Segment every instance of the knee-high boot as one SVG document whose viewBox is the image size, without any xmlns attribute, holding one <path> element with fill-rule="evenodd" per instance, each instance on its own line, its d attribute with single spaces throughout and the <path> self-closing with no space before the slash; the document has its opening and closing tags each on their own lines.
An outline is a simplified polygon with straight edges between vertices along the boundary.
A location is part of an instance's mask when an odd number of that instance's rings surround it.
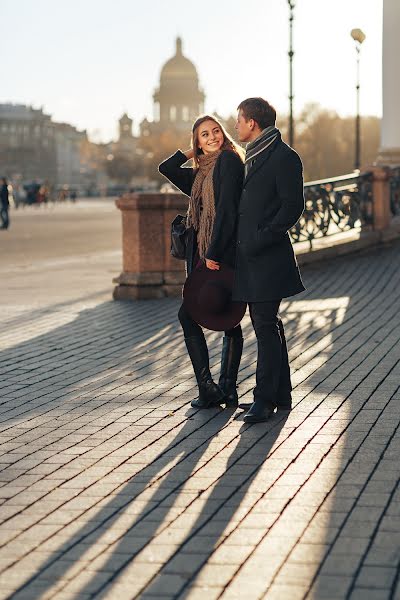
<svg viewBox="0 0 400 600">
<path fill-rule="evenodd" d="M 223 343 L 221 359 L 221 369 L 219 381 L 219 385 L 225 394 L 225 402 L 227 407 L 237 408 L 238 404 L 237 379 L 243 347 L 243 337 L 228 336 L 223 337 Z"/>
<path fill-rule="evenodd" d="M 199 391 L 199 397 L 191 402 L 191 406 L 195 408 L 207 408 L 219 406 L 224 400 L 224 393 L 216 383 L 212 379 L 209 366 L 209 358 L 207 345 L 204 337 L 200 336 L 195 336 L 191 337 L 185 337 L 185 341 L 189 356 L 191 360 L 198 385 Z"/>
</svg>

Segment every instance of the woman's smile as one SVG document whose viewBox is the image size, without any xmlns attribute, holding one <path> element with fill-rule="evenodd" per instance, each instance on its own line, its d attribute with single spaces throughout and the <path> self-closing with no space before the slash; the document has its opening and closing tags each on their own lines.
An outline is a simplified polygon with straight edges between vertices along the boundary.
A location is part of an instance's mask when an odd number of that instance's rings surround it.
<svg viewBox="0 0 400 600">
<path fill-rule="evenodd" d="M 207 120 L 202 124 L 198 133 L 198 145 L 199 149 L 206 153 L 214 152 L 220 149 L 224 142 L 224 136 L 222 131 L 218 124 L 211 120 Z"/>
</svg>

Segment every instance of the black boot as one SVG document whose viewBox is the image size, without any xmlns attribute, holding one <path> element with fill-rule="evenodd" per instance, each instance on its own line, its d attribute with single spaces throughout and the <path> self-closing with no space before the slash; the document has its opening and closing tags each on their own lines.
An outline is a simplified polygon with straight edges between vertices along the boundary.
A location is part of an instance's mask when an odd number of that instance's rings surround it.
<svg viewBox="0 0 400 600">
<path fill-rule="evenodd" d="M 191 406 L 195 408 L 209 408 L 218 406 L 224 402 L 224 393 L 216 383 L 212 379 L 209 367 L 209 358 L 207 345 L 204 337 L 197 336 L 185 337 L 185 341 L 189 356 L 191 360 L 195 374 L 199 389 L 199 397 L 191 402 Z"/>
<path fill-rule="evenodd" d="M 240 362 L 242 354 L 243 344 L 243 337 L 225 336 L 223 339 L 223 343 L 221 359 L 221 370 L 220 374 L 219 385 L 225 394 L 225 403 L 228 408 L 235 408 L 238 406 L 237 379 Z"/>
</svg>

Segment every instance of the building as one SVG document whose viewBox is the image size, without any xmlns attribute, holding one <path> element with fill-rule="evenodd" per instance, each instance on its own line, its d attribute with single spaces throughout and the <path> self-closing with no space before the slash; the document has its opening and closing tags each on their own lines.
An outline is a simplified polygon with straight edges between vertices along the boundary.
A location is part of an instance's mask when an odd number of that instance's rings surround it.
<svg viewBox="0 0 400 600">
<path fill-rule="evenodd" d="M 164 64 L 161 70 L 159 88 L 153 93 L 154 107 L 153 121 L 156 127 L 160 129 L 172 126 L 177 129 L 187 131 L 189 125 L 204 109 L 205 94 L 199 86 L 199 80 L 196 67 L 182 52 L 182 41 L 179 36 L 176 40 L 176 48 L 175 55 Z"/>
<path fill-rule="evenodd" d="M 0 104 L 0 173 L 14 180 L 27 181 L 47 179 L 53 182 L 57 179 L 56 144 L 54 124 L 50 116 L 44 113 L 42 109 L 35 109 L 29 106 L 17 104 Z"/>
<path fill-rule="evenodd" d="M 119 120 L 119 137 L 117 142 L 113 144 L 112 151 L 119 154 L 123 156 L 131 157 L 135 157 L 137 149 L 138 143 L 138 139 L 134 136 L 132 131 L 133 125 L 133 121 L 125 112 Z"/>
<path fill-rule="evenodd" d="M 177 146 L 189 144 L 191 125 L 198 115 L 204 111 L 205 95 L 199 84 L 199 79 L 196 67 L 183 53 L 182 40 L 178 37 L 175 43 L 175 54 L 165 62 L 160 71 L 159 85 L 153 94 L 154 108 L 152 121 L 145 117 L 139 125 L 140 134 L 137 138 L 133 133 L 133 121 L 125 112 L 120 119 L 118 140 L 103 144 L 95 144 L 90 142 L 85 131 L 79 131 L 70 124 L 53 122 L 50 115 L 44 113 L 42 109 L 16 104 L 0 104 L 0 177 L 3 173 L 12 180 L 25 182 L 47 180 L 55 187 L 65 186 L 83 189 L 93 189 L 106 186 L 109 181 L 142 186 L 146 181 L 157 179 L 157 163 Z"/>
<path fill-rule="evenodd" d="M 74 127 L 66 123 L 53 123 L 56 154 L 56 163 L 57 167 L 56 186 L 81 187 L 84 183 L 86 172 L 82 163 L 82 144 L 86 141 L 87 137 L 86 131 L 79 131 Z"/>
<path fill-rule="evenodd" d="M 44 113 L 43 110 L 20 104 L 0 104 L 0 172 L 14 181 L 26 182 L 47 180 L 53 186 L 61 186 L 80 187 L 86 184 L 87 170 L 82 158 L 82 146 L 87 140 L 86 131 L 79 131 L 70 124 L 53 122 L 50 115 Z"/>
</svg>

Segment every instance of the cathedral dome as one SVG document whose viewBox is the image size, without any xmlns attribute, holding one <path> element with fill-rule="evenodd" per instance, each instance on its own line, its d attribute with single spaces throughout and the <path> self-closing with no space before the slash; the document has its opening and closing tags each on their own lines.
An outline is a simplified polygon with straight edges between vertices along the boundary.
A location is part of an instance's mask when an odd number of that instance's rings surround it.
<svg viewBox="0 0 400 600">
<path fill-rule="evenodd" d="M 171 83 L 175 83 L 178 81 L 189 80 L 197 83 L 198 79 L 198 76 L 196 68 L 190 60 L 183 55 L 182 50 L 182 40 L 178 37 L 176 40 L 176 54 L 164 64 L 161 71 L 160 80 L 160 84 Z"/>
</svg>

